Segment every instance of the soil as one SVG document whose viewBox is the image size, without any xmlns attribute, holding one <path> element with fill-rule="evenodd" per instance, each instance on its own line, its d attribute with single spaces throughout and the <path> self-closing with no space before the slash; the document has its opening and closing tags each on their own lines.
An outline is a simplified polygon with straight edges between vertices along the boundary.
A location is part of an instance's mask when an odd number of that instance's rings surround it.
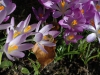
<svg viewBox="0 0 100 75">
<path fill-rule="evenodd" d="M 41 69 L 39 70 L 40 74 L 38 75 L 99 75 L 100 69 L 100 61 L 98 60 L 94 60 L 96 61 L 92 60 L 88 63 L 89 64 L 85 66 L 83 62 L 82 61 L 78 59 L 73 59 L 75 60 L 70 61 L 67 56 L 61 60 L 56 62 L 57 63 L 53 62 L 51 63 L 43 69 Z M 33 69 L 31 64 L 29 60 L 27 58 L 26 56 L 25 58 L 21 59 L 18 61 L 13 62 L 13 66 L 9 68 L 4 70 L 2 69 L 0 69 L 0 75 L 26 75 L 21 73 L 21 69 L 22 67 L 26 67 L 30 72 L 31 74 L 28 75 L 34 75 L 34 69 Z M 34 56 L 30 55 L 35 59 L 35 56 L 33 55 Z M 17 67 L 17 69 L 14 68 Z"/>
</svg>

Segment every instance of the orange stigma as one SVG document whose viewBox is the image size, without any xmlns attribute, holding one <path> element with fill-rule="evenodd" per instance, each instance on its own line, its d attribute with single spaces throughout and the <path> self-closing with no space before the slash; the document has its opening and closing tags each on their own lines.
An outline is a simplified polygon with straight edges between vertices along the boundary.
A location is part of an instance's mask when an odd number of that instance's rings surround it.
<svg viewBox="0 0 100 75">
<path fill-rule="evenodd" d="M 78 24 L 77 20 L 73 20 L 71 24 L 74 26 Z"/>
</svg>

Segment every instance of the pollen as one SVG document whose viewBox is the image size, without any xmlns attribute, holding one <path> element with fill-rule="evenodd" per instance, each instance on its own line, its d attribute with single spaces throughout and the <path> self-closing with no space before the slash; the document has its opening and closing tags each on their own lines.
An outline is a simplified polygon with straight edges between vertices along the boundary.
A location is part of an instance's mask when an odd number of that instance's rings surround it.
<svg viewBox="0 0 100 75">
<path fill-rule="evenodd" d="M 13 38 L 16 38 L 19 34 L 20 36 L 20 32 L 16 31 L 13 36 Z"/>
<path fill-rule="evenodd" d="M 29 32 L 27 31 L 31 30 L 31 26 L 27 26 L 24 30 L 24 33 Z"/>
<path fill-rule="evenodd" d="M 100 10 L 100 5 L 98 3 L 96 6 L 97 11 L 98 10 Z"/>
<path fill-rule="evenodd" d="M 61 6 L 64 7 L 65 5 L 65 1 L 63 0 L 61 2 Z"/>
<path fill-rule="evenodd" d="M 84 10 L 82 9 L 79 11 L 83 14 L 84 14 Z"/>
<path fill-rule="evenodd" d="M 71 24 L 74 26 L 78 24 L 77 20 L 73 20 Z"/>
<path fill-rule="evenodd" d="M 99 34 L 100 34 L 100 29 L 96 32 Z"/>
<path fill-rule="evenodd" d="M 67 40 L 69 40 L 69 41 L 73 39 L 74 39 L 74 35 L 69 35 L 68 37 L 67 35 Z"/>
<path fill-rule="evenodd" d="M 18 49 L 18 46 L 16 45 L 12 45 L 8 47 L 8 52 L 10 52 Z"/>
<path fill-rule="evenodd" d="M 2 5 L 0 5 L 0 10 L 4 10 L 5 7 Z"/>
</svg>

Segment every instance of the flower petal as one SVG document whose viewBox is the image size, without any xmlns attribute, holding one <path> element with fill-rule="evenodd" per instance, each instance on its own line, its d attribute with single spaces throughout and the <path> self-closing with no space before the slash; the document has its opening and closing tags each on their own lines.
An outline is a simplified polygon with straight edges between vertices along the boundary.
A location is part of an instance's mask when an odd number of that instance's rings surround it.
<svg viewBox="0 0 100 75">
<path fill-rule="evenodd" d="M 6 43 L 8 43 L 13 39 L 13 35 L 14 31 L 12 30 L 11 29 L 7 37 Z"/>
<path fill-rule="evenodd" d="M 100 24 L 100 17 L 99 13 L 95 13 L 94 20 L 96 28 L 97 30 L 98 27 L 99 22 Z"/>
<path fill-rule="evenodd" d="M 56 38 L 59 34 L 61 32 L 57 31 L 49 31 L 49 34 L 53 36 L 52 37 Z"/>
<path fill-rule="evenodd" d="M 30 13 L 24 22 L 24 27 L 28 26 L 28 25 L 30 21 L 31 15 Z"/>
<path fill-rule="evenodd" d="M 48 53 L 44 48 L 43 45 L 39 44 L 38 45 L 39 47 L 43 52 Z"/>
<path fill-rule="evenodd" d="M 33 47 L 33 44 L 27 43 L 26 44 L 22 44 L 19 46 L 18 47 L 17 51 L 23 51 L 28 50 Z"/>
<path fill-rule="evenodd" d="M 42 40 L 44 41 L 40 41 L 39 43 L 45 46 L 50 46 L 48 47 L 56 46 L 56 44 L 48 41 Z"/>
<path fill-rule="evenodd" d="M 41 33 L 37 33 L 36 35 L 35 33 L 34 41 L 37 42 L 41 41 L 43 37 L 43 34 Z"/>
<path fill-rule="evenodd" d="M 4 10 L 0 12 L 0 25 L 1 23 L 5 18 L 7 13 L 6 10 Z"/>
<path fill-rule="evenodd" d="M 47 33 L 53 26 L 54 25 L 50 24 L 45 26 L 38 32 L 41 32 L 43 35 L 46 31 Z"/>
<path fill-rule="evenodd" d="M 13 16 L 11 19 L 11 26 L 14 26 L 15 25 L 14 18 Z"/>
<path fill-rule="evenodd" d="M 20 44 L 25 41 L 25 40 L 27 36 L 26 34 L 23 34 L 16 37 L 16 38 L 11 41 L 9 45 L 14 45 L 12 44 L 16 45 Z"/>
<path fill-rule="evenodd" d="M 96 34 L 94 33 L 89 34 L 86 38 L 87 42 L 91 42 L 95 40 L 96 38 Z"/>
<path fill-rule="evenodd" d="M 9 4 L 6 8 L 7 12 L 7 15 L 11 14 L 16 8 L 16 5 L 13 3 L 9 2 Z"/>
<path fill-rule="evenodd" d="M 39 30 L 39 26 L 40 27 L 42 21 L 39 21 L 36 28 L 36 32 L 40 31 Z"/>
<path fill-rule="evenodd" d="M 58 11 L 54 11 L 56 12 L 53 12 L 53 17 L 56 18 L 60 17 L 62 14 L 62 13 Z"/>
<path fill-rule="evenodd" d="M 9 57 L 7 58 L 13 61 L 15 61 L 15 59 L 7 53 L 5 52 L 7 57 Z"/>
<path fill-rule="evenodd" d="M 22 52 L 18 51 L 13 51 L 9 54 L 15 57 L 22 58 L 26 55 Z"/>
<path fill-rule="evenodd" d="M 11 26 L 10 22 L 9 24 L 1 24 L 0 26 L 0 30 L 2 30 L 6 29 Z"/>
</svg>

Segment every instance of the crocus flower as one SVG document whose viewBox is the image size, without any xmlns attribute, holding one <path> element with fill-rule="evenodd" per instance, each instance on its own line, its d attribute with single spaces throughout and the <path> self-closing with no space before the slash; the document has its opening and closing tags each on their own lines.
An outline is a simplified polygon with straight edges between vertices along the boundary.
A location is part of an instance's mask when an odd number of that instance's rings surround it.
<svg viewBox="0 0 100 75">
<path fill-rule="evenodd" d="M 6 13 L 6 16 L 9 15 L 16 9 L 16 5 L 14 3 L 13 4 L 11 0 L 2 0 L 0 1 L 0 13 L 2 11 L 5 10 Z M 6 18 L 6 17 L 5 17 Z M 7 19 L 6 20 L 7 20 Z"/>
<path fill-rule="evenodd" d="M 83 36 L 79 35 L 77 35 L 77 32 L 69 31 L 71 30 L 66 30 L 64 33 L 64 39 L 66 43 L 67 44 L 72 43 L 70 42 L 77 43 L 77 41 L 83 38 Z"/>
<path fill-rule="evenodd" d="M 53 40 L 53 38 L 58 37 L 56 36 L 60 33 L 57 31 L 51 31 L 49 30 L 53 27 L 52 26 L 51 24 L 46 25 L 41 29 L 39 31 L 39 29 L 41 22 L 40 20 L 37 26 L 36 31 L 38 33 L 35 34 L 34 41 L 37 43 L 41 50 L 42 50 L 47 53 L 47 52 L 44 48 L 43 46 L 50 46 L 48 47 L 56 46 L 56 44 L 51 42 L 53 41 L 52 40 L 48 40 L 50 41 L 44 39 L 46 38 L 44 37 L 50 36 Z"/>
<path fill-rule="evenodd" d="M 45 14 L 42 8 L 40 7 L 38 10 L 38 12 L 33 6 L 32 9 L 38 21 L 43 20 L 41 21 L 45 21 L 48 17 L 50 15 L 50 11 L 48 10 L 45 11 Z"/>
<path fill-rule="evenodd" d="M 25 41 L 26 37 L 26 34 L 22 35 L 19 36 L 14 39 L 13 38 L 13 34 L 14 34 L 13 30 L 11 30 L 8 35 L 7 37 L 6 44 L 5 42 L 4 48 L 3 48 L 5 53 L 8 58 L 9 59 L 13 61 L 15 61 L 15 58 L 21 58 L 25 56 L 25 55 L 22 51 L 28 50 L 29 49 L 33 47 L 33 44 L 27 43 L 21 44 Z"/>
<path fill-rule="evenodd" d="M 73 11 L 72 15 L 65 16 L 62 20 L 59 21 L 59 23 L 62 27 L 70 29 L 73 31 L 78 31 L 82 32 L 86 25 L 85 26 L 86 20 L 81 14 L 79 10 L 80 9 L 77 9 Z"/>
<path fill-rule="evenodd" d="M 28 25 L 30 21 L 31 15 L 30 13 L 27 18 L 26 17 L 25 21 L 21 21 L 14 29 L 15 22 L 14 21 L 14 17 L 12 17 L 11 22 L 12 26 L 10 26 L 10 28 L 7 29 L 7 33 L 9 33 L 9 29 L 11 30 L 12 28 L 14 31 L 14 38 L 18 36 L 19 35 L 26 33 L 28 33 L 34 30 L 35 30 L 35 29 L 37 25 L 37 24 Z"/>
<path fill-rule="evenodd" d="M 90 34 L 86 37 L 87 42 L 93 42 L 96 38 L 97 37 L 99 41 L 100 44 L 100 17 L 99 13 L 96 12 L 94 17 L 94 21 L 95 27 L 91 25 L 88 25 L 87 30 L 94 32 Z"/>
<path fill-rule="evenodd" d="M 53 17 L 56 18 L 60 17 L 62 15 L 63 16 L 69 14 L 71 14 L 71 10 L 69 10 L 70 6 L 69 8 L 69 3 L 65 0 L 59 0 L 61 1 L 57 3 L 52 5 L 53 6 L 51 6 L 54 11 L 53 12 Z"/>
</svg>

